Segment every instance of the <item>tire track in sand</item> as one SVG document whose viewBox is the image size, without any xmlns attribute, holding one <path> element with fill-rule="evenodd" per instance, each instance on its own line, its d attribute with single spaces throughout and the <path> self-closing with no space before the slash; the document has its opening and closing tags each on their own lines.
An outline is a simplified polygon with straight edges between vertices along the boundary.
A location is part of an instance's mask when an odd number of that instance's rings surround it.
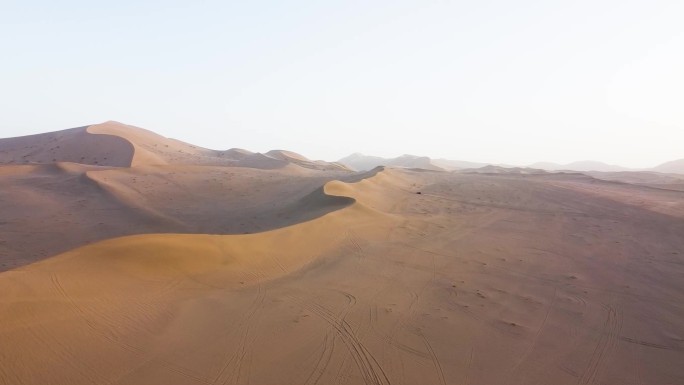
<svg viewBox="0 0 684 385">
<path fill-rule="evenodd" d="M 332 333 L 328 332 L 325 336 L 323 343 L 323 348 L 319 358 L 315 364 L 311 372 L 304 383 L 304 385 L 314 385 L 318 384 L 321 378 L 326 371 L 329 364 L 332 358 L 335 346 L 335 340 L 336 336 Z"/>
<path fill-rule="evenodd" d="M 253 301 L 247 313 L 238 326 L 238 328 L 244 328 L 239 340 L 237 348 L 229 358 L 225 359 L 219 371 L 211 383 L 214 385 L 219 384 L 237 383 L 240 378 L 245 358 L 248 354 L 249 342 L 253 342 L 254 338 L 249 339 L 253 334 L 252 329 L 255 323 L 253 320 L 258 311 L 264 307 L 265 297 L 265 290 L 260 282 L 257 285 L 257 292 Z M 231 364 L 233 364 L 233 369 L 229 371 Z"/>
<path fill-rule="evenodd" d="M 331 325 L 335 329 L 336 333 L 342 340 L 351 355 L 363 378 L 366 385 L 389 385 L 391 384 L 385 372 L 377 360 L 373 355 L 357 337 L 353 331 L 351 325 L 342 317 L 335 316 L 332 312 L 320 304 L 313 302 L 306 302 L 295 297 L 291 297 L 293 300 L 309 310 Z"/>
<path fill-rule="evenodd" d="M 530 356 L 534 351 L 538 343 L 540 337 L 543 332 L 550 314 L 555 305 L 557 298 L 557 289 L 558 288 L 554 287 L 553 295 L 551 300 L 546 307 L 546 311 L 541 323 L 535 334 L 535 335 L 531 344 L 512 369 L 514 375 L 520 371 L 520 367 L 528 360 Z"/>
<path fill-rule="evenodd" d="M 472 347 L 471 350 L 468 361 L 466 365 L 464 383 L 464 385 L 468 385 L 470 384 L 470 380 L 471 368 L 473 360 L 474 354 L 474 350 Z"/>
<path fill-rule="evenodd" d="M 424 342 L 428 351 L 439 378 L 442 385 L 447 385 L 441 364 L 432 347 L 428 339 L 420 332 L 420 335 Z"/>
<path fill-rule="evenodd" d="M 148 363 L 155 359 L 145 359 L 146 355 L 143 349 L 127 343 L 116 337 L 113 333 L 105 331 L 98 327 L 91 317 L 103 317 L 102 314 L 93 310 L 92 313 L 82 306 L 71 296 L 68 293 L 61 282 L 57 273 L 51 273 L 51 280 L 53 285 L 59 294 L 69 302 L 76 311 L 77 315 L 95 335 L 139 357 L 144 359 L 143 363 Z M 205 384 L 209 384 L 209 382 L 198 374 L 182 366 L 178 365 L 166 360 L 159 360 L 159 363 L 165 368 L 194 382 Z M 111 379 L 101 378 L 95 383 L 112 383 Z M 74 356 L 73 362 L 80 362 Z M 128 371 L 122 374 L 127 374 L 133 371 Z"/>
<path fill-rule="evenodd" d="M 622 326 L 622 312 L 610 305 L 603 306 L 608 313 L 602 329 L 600 338 L 594 350 L 587 366 L 578 381 L 578 385 L 583 385 L 596 384 L 598 378 L 606 364 L 606 359 L 610 356 L 617 345 Z"/>
<path fill-rule="evenodd" d="M 334 332 L 334 328 L 331 327 L 331 330 L 327 332 L 323 344 L 323 350 L 318 361 L 317 361 L 307 379 L 304 383 L 306 385 L 314 385 L 318 384 L 322 376 L 326 372 L 332 357 L 335 347 L 335 343 L 337 336 Z M 348 299 L 348 305 L 336 316 L 340 319 L 344 319 L 353 306 L 356 304 L 356 297 L 351 294 L 346 292 L 341 292 Z"/>
</svg>

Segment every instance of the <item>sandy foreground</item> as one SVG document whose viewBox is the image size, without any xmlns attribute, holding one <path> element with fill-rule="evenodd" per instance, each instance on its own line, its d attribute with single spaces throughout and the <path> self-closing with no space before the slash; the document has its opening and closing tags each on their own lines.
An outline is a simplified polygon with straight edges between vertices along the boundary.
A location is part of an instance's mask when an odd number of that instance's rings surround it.
<svg viewBox="0 0 684 385">
<path fill-rule="evenodd" d="M 82 169 L 66 170 L 6 167 L 1 178 L 13 178 L 14 194 L 30 191 L 21 183 L 48 173 L 53 184 L 102 189 L 99 208 L 90 220 L 68 199 L 55 199 L 57 187 L 49 194 L 63 206 L 39 215 L 54 227 L 69 213 L 80 218 L 69 223 L 81 230 L 68 245 L 87 244 L 49 258 L 15 259 L 17 267 L 0 274 L 0 384 L 684 384 L 684 193 L 598 180 L 578 174 L 526 175 L 484 175 L 387 169 L 337 181 L 329 175 L 316 177 L 263 170 L 210 167 L 204 173 L 216 172 L 217 184 L 232 173 L 233 183 L 197 189 L 198 203 L 169 188 L 184 168 L 113 169 L 90 172 L 84 185 L 59 178 L 85 178 Z M 101 231 L 98 226 L 115 228 L 116 222 L 133 223 L 130 236 L 111 238 L 117 231 Z M 11 251 L 28 238 L 7 238 L 2 245 Z M 207 228 L 233 235 L 201 235 L 203 221 Z M 225 194 L 228 187 L 243 186 L 244 194 Z M 187 234 L 141 234 L 156 229 Z M 110 212 L 106 225 L 98 225 L 100 213 Z M 183 177 L 188 184 L 197 170 Z M 55 245 L 66 247 L 52 236 Z"/>
</svg>

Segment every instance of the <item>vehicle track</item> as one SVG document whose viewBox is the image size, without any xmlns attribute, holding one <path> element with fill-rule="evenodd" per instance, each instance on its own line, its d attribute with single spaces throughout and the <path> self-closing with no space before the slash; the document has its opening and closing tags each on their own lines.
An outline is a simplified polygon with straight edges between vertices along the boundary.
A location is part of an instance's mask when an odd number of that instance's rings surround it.
<svg viewBox="0 0 684 385">
<path fill-rule="evenodd" d="M 441 364 L 430 343 L 428 339 L 424 335 L 423 333 L 419 333 L 424 342 L 428 351 L 439 378 L 442 385 L 446 385 L 447 384 Z"/>
<path fill-rule="evenodd" d="M 76 311 L 77 314 L 81 319 L 94 334 L 106 340 L 111 343 L 120 347 L 132 353 L 141 355 L 145 352 L 140 348 L 134 346 L 119 340 L 111 331 L 101 330 L 91 318 L 90 313 L 67 293 L 58 277 L 57 273 L 52 273 L 51 278 L 52 282 L 58 293 L 68 301 Z M 93 313 L 97 316 L 97 312 Z"/>
<path fill-rule="evenodd" d="M 353 230 L 349 229 L 346 233 L 345 237 L 347 244 L 347 246 L 352 255 L 356 258 L 359 263 L 367 256 L 362 246 L 358 236 Z M 357 269 L 361 268 L 357 265 Z"/>
<path fill-rule="evenodd" d="M 328 332 L 325 336 L 323 343 L 323 350 L 321 353 L 319 358 L 315 364 L 313 369 L 305 381 L 303 385 L 314 385 L 318 384 L 321 378 L 325 372 L 332 358 L 335 347 L 336 334 Z"/>
<path fill-rule="evenodd" d="M 471 350 L 468 361 L 466 365 L 464 383 L 464 385 L 469 385 L 470 381 L 471 368 L 474 356 L 474 351 L 472 347 Z"/>
<path fill-rule="evenodd" d="M 290 297 L 295 301 L 315 314 L 332 326 L 347 348 L 355 362 L 364 380 L 364 383 L 368 385 L 389 385 L 390 381 L 382 367 L 374 356 L 356 336 L 352 328 L 346 320 L 335 315 L 329 310 L 318 303 L 302 301 L 295 297 Z"/>
<path fill-rule="evenodd" d="M 545 327 L 550 314 L 554 307 L 557 300 L 557 289 L 558 288 L 554 287 L 553 296 L 546 308 L 545 314 L 539 327 L 536 332 L 532 342 L 528 348 L 515 365 L 512 369 L 514 375 L 518 373 L 522 364 L 526 362 L 536 347 L 538 343 L 540 337 Z"/>
<path fill-rule="evenodd" d="M 323 345 L 323 352 L 306 381 L 305 384 L 318 384 L 323 374 L 326 372 L 332 358 L 335 346 L 335 343 L 337 336 L 333 327 L 331 325 L 330 329 L 326 335 Z M 348 304 L 338 315 L 338 319 L 344 319 L 353 306 L 356 304 L 356 297 L 349 293 L 345 292 L 340 292 L 348 299 Z M 339 380 L 340 375 L 339 371 L 336 380 Z"/>
<path fill-rule="evenodd" d="M 265 297 L 265 289 L 259 281 L 256 286 L 257 292 L 253 301 L 247 313 L 240 322 L 237 328 L 243 331 L 239 339 L 238 346 L 230 357 L 225 360 L 216 376 L 211 383 L 214 385 L 219 384 L 238 383 L 242 375 L 245 358 L 248 354 L 249 345 L 256 338 L 252 330 L 256 322 L 254 322 L 255 315 L 264 307 Z M 228 369 L 232 366 L 232 370 Z"/>
<path fill-rule="evenodd" d="M 601 372 L 605 367 L 607 359 L 612 353 L 617 345 L 622 326 L 622 314 L 620 310 L 608 304 L 604 304 L 603 307 L 607 312 L 607 316 L 603 326 L 599 340 L 594 350 L 587 366 L 579 378 L 578 385 L 583 385 L 596 384 Z"/>
<path fill-rule="evenodd" d="M 95 335 L 123 349 L 144 359 L 143 363 L 154 361 L 154 359 L 145 359 L 145 353 L 143 349 L 137 347 L 122 341 L 113 334 L 105 331 L 98 327 L 88 316 L 92 315 L 99 317 L 103 316 L 98 312 L 90 312 L 86 310 L 72 297 L 68 294 L 56 273 L 52 273 L 51 278 L 53 285 L 56 289 L 72 306 L 76 311 L 78 316 Z M 181 375 L 186 378 L 198 383 L 209 384 L 209 382 L 198 374 L 186 368 L 166 360 L 160 360 L 161 365 L 169 370 Z M 100 377 L 95 383 L 112 383 L 110 380 Z M 175 287 L 179 282 L 175 282 L 168 287 Z"/>
</svg>

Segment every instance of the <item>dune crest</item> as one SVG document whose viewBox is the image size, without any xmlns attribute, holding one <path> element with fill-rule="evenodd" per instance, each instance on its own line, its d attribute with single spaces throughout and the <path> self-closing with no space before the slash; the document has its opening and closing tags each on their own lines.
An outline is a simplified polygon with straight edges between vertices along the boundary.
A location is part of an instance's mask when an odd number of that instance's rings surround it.
<svg viewBox="0 0 684 385">
<path fill-rule="evenodd" d="M 280 169 L 297 172 L 297 168 L 308 170 L 342 172 L 351 172 L 347 167 L 334 162 L 314 161 L 293 152 L 281 150 L 272 150 L 265 154 L 255 153 L 242 149 L 234 148 L 223 151 L 204 148 L 177 140 L 164 137 L 149 130 L 113 121 L 108 121 L 103 123 L 60 131 L 15 138 L 0 139 L 0 164 L 47 164 L 61 162 L 68 162 L 107 167 L 136 167 L 160 165 L 189 165 L 243 167 L 266 169 Z"/>
<path fill-rule="evenodd" d="M 223 278 L 225 273 L 221 268 L 225 267 L 230 271 L 237 269 L 260 270 L 259 280 L 282 273 L 285 266 L 288 272 L 315 256 L 337 246 L 344 235 L 339 232 L 352 222 L 357 228 L 385 222 L 390 218 L 374 209 L 382 198 L 377 196 L 379 189 L 385 189 L 399 179 L 386 175 L 390 171 L 381 171 L 357 182 L 332 181 L 305 197 L 301 202 L 310 210 L 316 210 L 315 206 L 326 207 L 332 205 L 341 208 L 319 218 L 282 228 L 259 233 L 238 235 L 172 234 L 151 234 L 130 236 L 102 241 L 73 250 L 41 262 L 19 269 L 25 272 L 34 269 L 42 270 L 48 265 L 52 269 L 64 265 L 71 269 L 75 264 L 81 266 L 91 265 L 94 269 L 108 274 L 118 270 L 115 266 L 120 264 L 134 269 L 139 262 L 142 271 L 203 274 Z M 281 263 L 274 265 L 273 259 L 276 252 Z M 149 263 L 153 268 L 147 269 Z"/>
</svg>

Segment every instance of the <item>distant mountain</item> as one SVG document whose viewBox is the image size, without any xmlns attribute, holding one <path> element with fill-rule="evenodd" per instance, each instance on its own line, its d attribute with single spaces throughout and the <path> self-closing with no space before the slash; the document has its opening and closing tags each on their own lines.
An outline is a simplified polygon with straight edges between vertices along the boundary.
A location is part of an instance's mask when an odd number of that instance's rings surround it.
<svg viewBox="0 0 684 385">
<path fill-rule="evenodd" d="M 560 164 L 551 162 L 537 162 L 532 164 L 528 165 L 528 167 L 550 171 L 556 170 L 563 169 L 564 166 Z"/>
<path fill-rule="evenodd" d="M 351 169 L 344 165 L 337 162 L 328 162 L 320 160 L 311 160 L 300 154 L 291 151 L 281 150 L 272 150 L 267 152 L 264 156 L 280 161 L 286 162 L 290 164 L 294 164 L 304 168 L 331 171 L 352 171 Z"/>
<path fill-rule="evenodd" d="M 483 167 L 489 165 L 488 163 L 484 163 L 464 161 L 457 160 L 441 159 L 435 159 L 431 162 L 439 167 L 443 168 L 447 170 L 464 169 L 473 169 Z"/>
<path fill-rule="evenodd" d="M 352 171 L 341 164 L 310 160 L 298 154 L 282 150 L 274 150 L 264 154 L 256 154 L 246 150 L 235 148 L 223 151 L 204 148 L 177 140 L 164 137 L 148 130 L 112 121 L 104 123 L 58 131 L 20 137 L 0 139 L 0 164 L 46 164 L 64 162 L 113 167 L 127 167 L 176 164 L 230 166 L 272 169 L 292 165 L 315 170 L 342 171 Z"/>
<path fill-rule="evenodd" d="M 425 157 L 406 154 L 395 158 L 384 158 L 373 156 L 368 156 L 360 153 L 356 153 L 339 160 L 338 162 L 358 171 L 365 171 L 370 170 L 378 166 L 388 166 L 408 168 L 416 168 L 440 171 L 444 171 L 444 169 L 434 164 L 429 157 Z"/>
<path fill-rule="evenodd" d="M 406 154 L 389 160 L 387 166 L 401 167 L 406 168 L 418 168 L 422 169 L 440 171 L 444 171 L 444 169 L 434 164 L 431 158 L 424 156 L 418 156 Z"/>
<path fill-rule="evenodd" d="M 466 173 L 491 174 L 547 174 L 548 172 L 542 169 L 529 168 L 525 167 L 507 167 L 491 165 L 486 165 L 486 166 L 461 170 L 457 172 Z"/>
<path fill-rule="evenodd" d="M 664 163 L 653 168 L 652 171 L 667 173 L 684 174 L 684 159 L 676 160 Z"/>
<path fill-rule="evenodd" d="M 621 166 L 608 164 L 596 161 L 579 161 L 566 164 L 560 164 L 549 162 L 539 162 L 529 165 L 529 168 L 546 170 L 548 171 L 567 170 L 584 172 L 587 171 L 615 172 L 624 171 L 629 171 L 630 169 Z"/>
<path fill-rule="evenodd" d="M 342 164 L 343 164 L 352 169 L 358 171 L 365 171 L 370 170 L 378 166 L 384 165 L 388 165 L 390 159 L 383 158 L 379 157 L 366 155 L 359 153 L 354 153 L 337 161 Z"/>
<path fill-rule="evenodd" d="M 388 166 L 408 168 L 416 168 L 439 171 L 448 171 L 457 169 L 476 168 L 482 167 L 488 165 L 485 163 L 480 163 L 456 160 L 440 159 L 434 159 L 424 156 L 419 156 L 406 154 L 395 158 L 385 158 L 374 156 L 365 155 L 360 153 L 355 153 L 339 160 L 338 163 L 341 163 L 355 170 L 361 171 L 370 170 L 378 166 Z"/>
</svg>

